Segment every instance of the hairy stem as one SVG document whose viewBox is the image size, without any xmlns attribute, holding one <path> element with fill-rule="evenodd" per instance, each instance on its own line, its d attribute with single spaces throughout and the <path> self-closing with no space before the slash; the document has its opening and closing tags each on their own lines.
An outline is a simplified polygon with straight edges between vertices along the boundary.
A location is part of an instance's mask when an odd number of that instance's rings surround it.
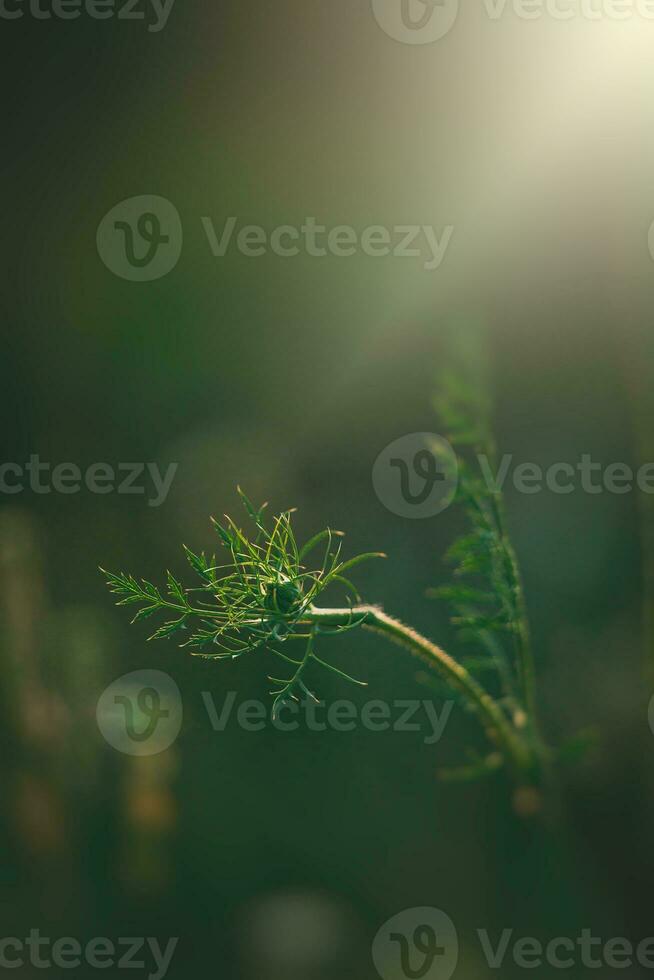
<svg viewBox="0 0 654 980">
<path fill-rule="evenodd" d="M 489 737 L 502 752 L 516 781 L 522 784 L 531 782 L 533 777 L 534 758 L 530 747 L 513 726 L 500 706 L 463 666 L 435 644 L 412 628 L 391 617 L 375 606 L 364 605 L 345 609 L 319 609 L 314 607 L 306 614 L 306 622 L 321 626 L 346 627 L 356 620 L 365 628 L 380 634 L 404 647 L 413 654 L 418 656 L 464 695 L 477 713 Z"/>
</svg>

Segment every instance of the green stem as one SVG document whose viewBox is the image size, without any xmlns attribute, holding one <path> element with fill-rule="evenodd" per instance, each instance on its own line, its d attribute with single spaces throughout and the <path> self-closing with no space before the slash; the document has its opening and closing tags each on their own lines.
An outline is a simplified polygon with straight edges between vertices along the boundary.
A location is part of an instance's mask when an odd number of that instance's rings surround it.
<svg viewBox="0 0 654 980">
<path fill-rule="evenodd" d="M 514 728 L 500 706 L 463 666 L 435 644 L 410 627 L 384 613 L 379 607 L 364 605 L 345 609 L 319 609 L 314 607 L 306 614 L 306 621 L 311 624 L 338 627 L 349 626 L 355 618 L 363 627 L 380 634 L 404 647 L 413 654 L 418 656 L 462 693 L 477 712 L 490 738 L 502 752 L 517 782 L 524 785 L 533 781 L 534 757 L 528 744 Z"/>
<path fill-rule="evenodd" d="M 539 739 L 538 714 L 536 696 L 535 668 L 531 646 L 531 641 L 525 595 L 520 566 L 508 532 L 504 505 L 501 497 L 496 495 L 495 500 L 497 520 L 503 546 L 511 569 L 512 585 L 514 592 L 517 617 L 515 640 L 520 677 L 522 696 L 528 723 L 535 737 Z"/>
<path fill-rule="evenodd" d="M 517 628 L 514 633 L 514 642 L 516 653 L 520 691 L 527 723 L 535 740 L 540 743 L 536 690 L 535 670 L 524 587 L 519 562 L 509 534 L 504 499 L 501 491 L 497 490 L 491 497 L 495 522 L 510 571 L 510 584 L 513 590 Z M 497 448 L 494 437 L 489 430 L 485 440 L 485 451 L 497 469 Z"/>
</svg>

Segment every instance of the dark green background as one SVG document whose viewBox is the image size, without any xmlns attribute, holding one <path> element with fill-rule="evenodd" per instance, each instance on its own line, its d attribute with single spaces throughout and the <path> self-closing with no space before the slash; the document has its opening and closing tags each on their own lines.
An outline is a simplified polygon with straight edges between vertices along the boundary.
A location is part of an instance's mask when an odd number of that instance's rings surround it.
<svg viewBox="0 0 654 980">
<path fill-rule="evenodd" d="M 140 22 L 2 20 L 4 329 L 0 374 L 5 461 L 24 463 L 32 452 L 49 462 L 178 461 L 180 469 L 164 507 L 149 508 L 141 497 L 25 493 L 0 498 L 2 602 L 2 934 L 180 936 L 170 977 L 374 977 L 369 943 L 384 920 L 402 909 L 430 904 L 446 910 L 460 930 L 462 980 L 489 976 L 474 936 L 478 926 L 547 938 L 591 928 L 602 937 L 654 935 L 651 913 L 653 750 L 642 665 L 640 544 L 637 495 L 508 495 L 510 522 L 525 574 L 546 732 L 554 743 L 590 725 L 601 731 L 596 751 L 563 775 L 565 823 L 554 836 L 528 829 L 512 816 L 503 781 L 463 787 L 441 786 L 434 774 L 477 738 L 475 724 L 457 709 L 440 745 L 424 746 L 421 734 L 405 734 L 211 731 L 199 692 L 267 697 L 263 658 L 216 665 L 194 661 L 171 644 L 145 645 L 146 630 L 113 607 L 96 565 L 158 577 L 166 567 L 182 572 L 181 544 L 213 548 L 208 516 L 238 509 L 235 484 L 277 508 L 297 506 L 300 537 L 328 524 L 348 531 L 347 551 L 384 550 L 391 560 L 358 571 L 362 593 L 457 652 L 444 608 L 425 599 L 425 589 L 448 578 L 441 556 L 462 525 L 454 510 L 428 521 L 407 521 L 386 511 L 372 490 L 371 467 L 380 450 L 404 433 L 438 429 L 431 405 L 445 325 L 482 324 L 492 353 L 499 447 L 519 461 L 638 461 L 637 422 L 646 436 L 652 270 L 646 232 L 654 215 L 649 142 L 652 25 L 489 24 L 477 11 L 463 11 L 452 35 L 424 48 L 400 45 L 380 31 L 366 1 L 279 0 L 273 4 L 177 2 L 165 30 L 151 35 Z M 199 220 L 206 214 L 219 226 L 232 213 L 243 223 L 299 225 L 308 214 L 327 224 L 453 224 L 456 232 L 444 266 L 433 274 L 408 259 L 211 256 Z M 171 754 L 138 765 L 107 747 L 95 726 L 95 705 L 103 688 L 122 673 L 151 666 L 169 672 L 183 692 L 185 726 Z M 132 283 L 114 277 L 98 258 L 94 237 L 102 216 L 120 200 L 148 192 L 174 201 L 184 224 L 184 247 L 178 267 L 156 283 Z M 319 677 L 323 698 L 428 698 L 410 658 L 373 638 L 351 634 L 341 645 L 339 661 L 370 682 L 365 693 Z"/>
</svg>

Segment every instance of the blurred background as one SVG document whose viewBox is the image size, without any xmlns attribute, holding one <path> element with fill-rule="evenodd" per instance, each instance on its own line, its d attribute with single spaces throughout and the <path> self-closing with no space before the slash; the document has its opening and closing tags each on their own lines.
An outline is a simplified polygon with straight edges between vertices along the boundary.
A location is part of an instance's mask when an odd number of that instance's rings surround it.
<svg viewBox="0 0 654 980">
<path fill-rule="evenodd" d="M 503 781 L 447 787 L 435 775 L 479 738 L 474 720 L 456 709 L 439 744 L 424 745 L 424 733 L 244 731 L 234 722 L 215 732 L 201 694 L 268 699 L 264 657 L 214 664 L 190 658 L 173 643 L 146 644 L 147 624 L 130 627 L 127 611 L 115 609 L 97 565 L 160 580 L 166 568 L 187 579 L 181 547 L 214 549 L 209 516 L 237 512 L 236 483 L 274 510 L 295 505 L 300 538 L 328 525 L 347 531 L 347 554 L 382 549 L 390 561 L 362 566 L 356 578 L 363 594 L 459 654 L 446 609 L 424 593 L 449 579 L 442 555 L 463 526 L 454 508 L 429 520 L 409 520 L 386 510 L 373 489 L 371 467 L 384 446 L 410 432 L 438 431 L 432 403 L 445 329 L 483 329 L 491 352 L 498 447 L 521 462 L 575 462 L 585 452 L 601 463 L 654 461 L 651 430 L 654 275 L 647 234 L 654 217 L 653 22 L 643 16 L 521 19 L 510 5 L 494 20 L 481 2 L 462 7 L 449 33 L 431 44 L 407 44 L 383 29 L 368 0 L 176 3 L 163 29 L 148 31 L 155 13 L 142 5 L 146 20 L 40 19 L 26 6 L 20 19 L 3 19 L 4 336 L 0 369 L 5 462 L 93 463 L 178 463 L 170 492 L 159 508 L 145 494 L 0 493 L 1 791 L 0 895 L 3 936 L 135 936 L 180 937 L 167 976 L 205 973 L 231 980 L 375 978 L 370 942 L 384 921 L 404 909 L 430 905 L 446 911 L 459 931 L 461 980 L 491 976 L 476 939 L 477 927 L 539 937 L 577 936 L 584 926 L 607 938 L 654 935 L 651 916 L 653 749 L 644 676 L 647 503 L 636 494 L 507 494 L 509 520 L 525 577 L 547 737 L 555 744 L 591 725 L 600 731 L 596 749 L 562 776 L 565 818 L 557 833 L 542 835 L 514 818 Z M 229 215 L 243 225 L 300 226 L 309 215 L 327 227 L 419 224 L 454 229 L 443 263 L 432 271 L 417 257 L 336 256 L 212 254 L 201 218 L 211 218 L 219 234 Z M 97 729 L 96 704 L 105 688 L 123 674 L 144 668 L 167 672 L 180 689 L 184 712 L 180 736 L 165 752 L 141 758 L 116 752 Z M 104 265 L 95 242 L 100 221 L 119 201 L 156 194 L 175 205 L 183 228 L 183 247 L 176 267 L 156 281 L 129 282 Z M 318 679 L 325 701 L 433 697 L 410 658 L 371 636 L 347 635 L 337 662 L 369 682 L 367 690 L 347 687 L 333 674 Z"/>
</svg>

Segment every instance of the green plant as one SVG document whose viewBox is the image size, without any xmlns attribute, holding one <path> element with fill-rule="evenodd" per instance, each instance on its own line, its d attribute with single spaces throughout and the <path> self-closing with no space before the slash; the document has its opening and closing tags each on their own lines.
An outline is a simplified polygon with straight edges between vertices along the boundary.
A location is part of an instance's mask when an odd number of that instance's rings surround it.
<svg viewBox="0 0 654 980">
<path fill-rule="evenodd" d="M 153 633 L 151 639 L 166 638 L 190 629 L 183 645 L 199 656 L 211 659 L 235 658 L 264 648 L 287 666 L 269 677 L 275 686 L 273 712 L 286 698 L 315 697 L 307 683 L 307 672 L 314 664 L 357 684 L 361 683 L 317 654 L 320 637 L 338 635 L 359 628 L 376 632 L 418 656 L 444 680 L 476 713 L 496 751 L 479 768 L 491 771 L 504 763 L 518 786 L 533 786 L 539 779 L 540 754 L 526 692 L 524 702 L 494 698 L 470 670 L 420 633 L 390 616 L 377 606 L 364 604 L 346 573 L 365 559 L 384 556 L 372 553 L 341 561 L 341 533 L 325 529 L 300 548 L 293 532 L 290 511 L 280 514 L 267 526 L 263 507 L 256 509 L 239 489 L 240 496 L 255 529 L 250 537 L 228 517 L 224 525 L 212 522 L 229 556 L 228 564 L 218 565 L 216 558 L 185 549 L 187 559 L 200 578 L 200 586 L 188 590 L 168 571 L 166 590 L 130 575 L 106 573 L 109 587 L 119 598 L 118 605 L 140 605 L 134 623 L 162 611 L 171 617 Z M 520 604 L 515 565 L 502 534 L 497 557 L 492 549 L 492 564 L 503 570 L 493 575 L 492 584 L 508 607 L 505 618 L 518 617 Z M 460 557 L 460 572 L 486 567 L 481 546 L 487 532 L 475 509 L 475 538 L 454 550 Z M 327 590 L 337 585 L 348 595 L 347 605 L 334 608 L 318 604 Z M 476 630 L 485 643 L 493 628 L 491 621 L 465 613 L 465 627 Z M 524 692 L 529 685 L 527 635 L 519 634 Z M 463 609 L 467 609 L 468 593 L 456 588 L 450 597 Z M 320 546 L 325 548 L 318 566 L 309 568 L 307 558 Z M 468 478 L 463 481 L 472 507 L 477 507 Z M 295 642 L 302 644 L 301 653 L 291 656 Z"/>
<path fill-rule="evenodd" d="M 493 687 L 496 699 L 511 720 L 512 727 L 526 747 L 535 770 L 541 777 L 549 756 L 540 736 L 536 698 L 535 675 L 526 605 L 520 568 L 509 534 L 501 489 L 488 476 L 497 470 L 497 451 L 491 427 L 491 405 L 482 363 L 467 350 L 464 363 L 440 374 L 435 405 L 444 435 L 457 452 L 458 479 L 456 501 L 462 505 L 469 527 L 465 534 L 457 539 L 447 553 L 446 560 L 454 565 L 454 582 L 428 592 L 434 598 L 446 600 L 455 609 L 451 622 L 459 630 L 462 642 L 474 646 L 477 655 L 462 662 L 472 674 L 494 675 Z M 469 766 L 443 775 L 453 779 L 479 775 L 496 767 L 496 755 L 476 760 Z M 480 473 L 480 460 L 485 462 L 485 474 Z"/>
</svg>

